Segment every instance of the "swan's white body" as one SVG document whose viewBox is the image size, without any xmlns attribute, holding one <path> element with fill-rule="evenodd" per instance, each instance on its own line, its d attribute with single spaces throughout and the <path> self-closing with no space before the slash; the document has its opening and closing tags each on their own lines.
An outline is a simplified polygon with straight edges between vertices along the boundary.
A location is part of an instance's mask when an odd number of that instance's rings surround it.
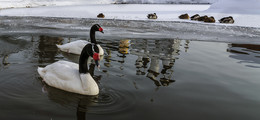
<svg viewBox="0 0 260 120">
<path fill-rule="evenodd" d="M 57 45 L 57 46 L 61 51 L 75 54 L 80 55 L 82 50 L 86 44 L 89 44 L 90 42 L 83 40 L 76 40 L 78 41 L 74 41 L 63 45 Z M 103 55 L 104 53 L 103 49 L 102 48 L 98 43 L 97 46 L 99 49 L 99 55 Z"/>
<path fill-rule="evenodd" d="M 84 74 L 80 74 L 79 72 L 79 68 L 78 64 L 66 61 L 59 61 L 42 68 L 38 67 L 38 72 L 45 82 L 49 85 L 56 88 L 64 90 L 70 92 L 86 95 L 96 95 L 99 93 L 99 89 L 97 84 L 90 74 L 88 73 Z"/>
</svg>

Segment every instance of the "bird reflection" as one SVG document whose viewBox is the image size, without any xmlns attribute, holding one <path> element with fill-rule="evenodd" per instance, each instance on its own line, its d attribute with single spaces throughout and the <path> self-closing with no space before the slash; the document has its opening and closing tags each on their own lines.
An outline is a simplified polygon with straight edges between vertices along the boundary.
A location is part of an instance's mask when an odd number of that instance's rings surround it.
<svg viewBox="0 0 260 120">
<path fill-rule="evenodd" d="M 88 110 L 88 106 L 91 106 L 93 104 L 92 100 L 93 102 L 96 98 L 96 96 L 86 96 L 73 93 L 68 92 L 52 87 L 45 84 L 43 86 L 45 91 L 48 95 L 48 97 L 50 100 L 63 106 L 70 109 L 77 110 L 75 111 L 77 119 L 78 120 L 86 120 L 86 114 Z"/>
<path fill-rule="evenodd" d="M 167 86 L 171 83 L 176 81 L 172 79 L 173 75 L 173 68 L 175 61 L 175 60 L 179 54 L 180 44 L 180 40 L 148 40 L 144 39 L 146 40 L 133 40 L 132 46 L 131 53 L 137 55 L 138 57 L 135 63 L 136 69 L 137 67 L 136 74 L 137 75 L 144 75 L 154 82 L 155 86 Z M 164 66 L 161 69 L 160 66 Z"/>
<path fill-rule="evenodd" d="M 172 68 L 175 62 L 175 59 L 164 59 L 162 60 L 163 66 L 163 70 L 162 68 L 161 73 L 163 76 L 164 77 L 160 78 L 160 81 L 163 86 L 167 86 L 171 83 L 176 81 L 170 78 L 172 77 L 174 70 L 173 72 Z"/>
<path fill-rule="evenodd" d="M 135 65 L 137 69 L 136 71 L 136 75 L 145 75 L 146 74 L 145 70 L 146 72 L 147 66 L 150 61 L 149 57 L 143 56 L 138 56 L 138 60 L 137 58 Z"/>
<path fill-rule="evenodd" d="M 189 46 L 190 41 L 189 40 L 185 40 L 184 49 L 185 47 L 185 52 L 188 52 Z"/>
<path fill-rule="evenodd" d="M 61 43 L 63 40 L 63 38 L 59 37 L 42 36 L 41 36 L 39 37 L 39 41 L 38 50 L 39 50 L 37 54 L 38 54 L 39 58 L 38 62 L 41 63 L 52 63 L 56 61 L 55 59 L 56 53 L 57 55 L 58 50 L 56 46 L 56 44 L 61 44 Z"/>
<path fill-rule="evenodd" d="M 128 50 L 130 45 L 130 40 L 126 39 L 127 40 L 120 40 L 119 45 L 119 51 L 118 49 L 119 53 L 120 53 L 124 55 L 128 54 Z"/>
<path fill-rule="evenodd" d="M 91 103 L 91 97 L 88 98 L 80 99 L 78 102 L 76 116 L 77 114 L 77 120 L 86 120 L 86 116 L 87 106 L 89 106 Z"/>
<path fill-rule="evenodd" d="M 110 67 L 111 57 L 112 57 L 111 54 L 111 50 L 110 49 L 106 49 L 106 51 L 107 55 L 105 56 L 104 57 L 105 61 L 104 66 L 109 67 Z"/>
<path fill-rule="evenodd" d="M 126 39 L 127 40 L 120 40 L 119 44 L 119 48 L 118 51 L 120 54 L 121 55 L 116 55 L 121 58 L 122 58 L 122 60 L 118 60 L 119 63 L 121 63 L 121 65 L 123 65 L 123 64 L 125 61 L 126 55 L 128 54 L 128 50 L 130 45 L 130 40 Z M 123 70 L 123 66 L 122 66 L 120 66 L 120 69 Z"/>
<path fill-rule="evenodd" d="M 159 71 L 160 68 L 159 61 L 158 57 L 153 57 L 151 58 L 150 69 L 149 67 L 147 77 L 154 81 L 154 84 L 157 86 L 161 86 L 158 80 L 157 81 L 157 76 L 160 74 Z"/>
<path fill-rule="evenodd" d="M 260 68 L 259 64 L 260 64 L 259 56 L 260 52 L 260 45 L 246 44 L 229 44 L 227 51 L 228 52 L 233 53 L 228 57 L 232 57 L 231 58 L 239 60 L 239 64 L 240 63 L 246 64 L 247 67 L 258 68 Z"/>
</svg>

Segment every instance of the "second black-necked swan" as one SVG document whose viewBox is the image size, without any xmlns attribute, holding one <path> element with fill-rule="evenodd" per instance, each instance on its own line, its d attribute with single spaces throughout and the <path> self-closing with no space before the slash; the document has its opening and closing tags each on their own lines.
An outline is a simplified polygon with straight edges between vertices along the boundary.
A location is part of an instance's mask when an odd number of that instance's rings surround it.
<svg viewBox="0 0 260 120">
<path fill-rule="evenodd" d="M 92 26 L 90 30 L 90 38 L 91 42 L 89 42 L 85 40 L 78 40 L 62 45 L 57 45 L 57 46 L 61 51 L 75 54 L 80 55 L 81 52 L 84 46 L 87 44 L 93 43 L 97 45 L 99 49 L 100 53 L 98 54 L 103 55 L 104 53 L 104 52 L 102 48 L 99 44 L 97 44 L 95 37 L 95 33 L 96 31 L 100 31 L 100 32 L 104 33 L 103 30 L 103 29 L 100 25 L 96 24 Z"/>
</svg>

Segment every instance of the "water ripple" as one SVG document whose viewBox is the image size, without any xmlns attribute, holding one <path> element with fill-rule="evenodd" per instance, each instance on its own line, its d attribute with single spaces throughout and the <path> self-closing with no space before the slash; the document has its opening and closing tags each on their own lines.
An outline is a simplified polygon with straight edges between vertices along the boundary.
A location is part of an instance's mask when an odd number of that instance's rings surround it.
<svg viewBox="0 0 260 120">
<path fill-rule="evenodd" d="M 134 97 L 131 93 L 127 92 L 119 92 L 115 90 L 109 89 L 108 90 L 104 88 L 100 90 L 100 91 L 99 95 L 95 96 L 89 96 L 81 95 L 64 91 L 59 89 L 57 89 L 47 85 L 44 85 L 44 91 L 47 93 L 50 100 L 55 102 L 61 105 L 66 108 L 71 109 L 76 109 L 82 112 L 85 112 L 93 114 L 106 114 L 118 112 L 125 110 L 131 107 L 134 103 L 135 102 Z"/>
<path fill-rule="evenodd" d="M 105 114 L 117 112 L 123 111 L 131 107 L 135 102 L 134 97 L 131 93 L 127 92 L 119 92 L 115 90 L 109 89 L 110 90 L 103 89 L 94 101 L 94 102 L 90 107 L 89 105 L 89 109 L 88 113 L 101 114 Z"/>
</svg>

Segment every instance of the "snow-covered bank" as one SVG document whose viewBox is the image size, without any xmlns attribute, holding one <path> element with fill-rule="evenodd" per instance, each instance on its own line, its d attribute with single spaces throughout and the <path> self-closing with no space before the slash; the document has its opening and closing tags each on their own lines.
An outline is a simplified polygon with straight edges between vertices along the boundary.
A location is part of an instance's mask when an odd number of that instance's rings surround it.
<svg viewBox="0 0 260 120">
<path fill-rule="evenodd" d="M 113 3 L 120 4 L 181 4 L 179 3 L 186 4 L 210 4 L 214 3 L 219 0 L 0 0 L 0 9 L 9 8 L 13 8 L 30 7 L 49 6 L 60 6 L 73 5 L 92 4 L 115 4 Z"/>
<path fill-rule="evenodd" d="M 222 13 L 227 13 L 244 14 L 260 14 L 260 1 L 258 0 L 219 0 L 218 2 L 211 5 L 207 12 Z"/>
<path fill-rule="evenodd" d="M 115 3 L 123 4 L 121 3 L 130 4 L 211 4 L 216 2 L 217 1 L 219 0 L 114 0 L 114 4 Z"/>
<path fill-rule="evenodd" d="M 87 5 L 69 6 L 55 6 L 51 7 L 29 8 L 25 8 L 13 9 L 1 10 L 0 13 L 1 16 L 32 16 L 53 17 L 63 17 L 84 18 L 97 18 L 98 13 L 104 13 L 106 17 L 104 18 L 109 19 L 115 19 L 136 20 L 147 20 L 147 14 L 156 12 L 159 16 L 158 20 L 161 21 L 168 21 L 176 19 L 179 14 L 185 12 L 192 12 L 201 11 L 205 10 L 209 8 L 209 5 L 179 5 L 161 4 L 157 5 L 153 4 L 125 4 L 121 5 L 111 4 L 99 4 L 93 5 L 85 4 Z"/>
<path fill-rule="evenodd" d="M 111 4 L 113 0 L 0 0 L 0 9 L 13 8 L 24 8 L 33 7 L 50 6 L 62 6 L 73 5 L 90 4 Z"/>
<path fill-rule="evenodd" d="M 190 22 L 194 23 L 205 24 L 206 23 L 201 22 L 186 20 L 180 20 L 178 17 L 180 14 L 187 13 L 191 16 L 197 13 L 203 15 L 214 16 L 216 20 L 223 18 L 221 17 L 231 16 L 235 19 L 235 23 L 231 25 L 230 24 L 227 26 L 232 26 L 255 27 L 260 27 L 260 14 L 248 14 L 226 13 L 220 13 L 212 11 L 206 11 L 211 5 L 184 5 L 162 4 L 119 4 L 121 5 L 113 4 L 87 4 L 85 5 L 59 6 L 42 7 L 36 8 L 28 8 L 10 9 L 0 10 L 0 16 L 29 16 L 54 17 L 77 18 L 97 18 L 97 14 L 101 13 L 105 13 L 105 19 L 109 19 L 132 20 L 148 20 L 146 16 L 149 13 L 157 13 L 158 17 L 159 18 L 153 21 L 173 21 Z M 218 25 L 225 25 L 227 24 L 222 24 L 218 23 L 212 23 Z"/>
</svg>

